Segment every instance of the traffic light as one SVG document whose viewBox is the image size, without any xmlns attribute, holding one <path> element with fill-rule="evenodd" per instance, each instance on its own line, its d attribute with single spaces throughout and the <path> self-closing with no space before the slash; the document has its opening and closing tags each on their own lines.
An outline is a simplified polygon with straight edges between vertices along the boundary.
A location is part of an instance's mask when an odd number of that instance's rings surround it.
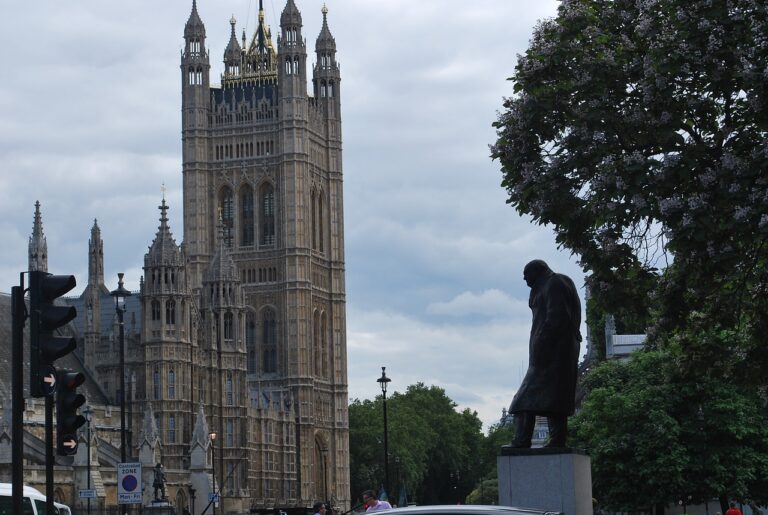
<svg viewBox="0 0 768 515">
<path fill-rule="evenodd" d="M 75 454 L 78 446 L 77 431 L 86 421 L 85 417 L 77 414 L 77 409 L 85 403 L 85 397 L 75 391 L 85 380 L 83 373 L 60 370 L 57 374 L 57 388 L 56 401 L 57 413 L 56 418 L 57 440 L 57 454 L 64 456 Z"/>
<path fill-rule="evenodd" d="M 30 271 L 30 393 L 32 397 L 41 397 L 52 395 L 56 390 L 57 373 L 53 364 L 55 360 L 73 351 L 77 345 L 74 337 L 54 336 L 54 331 L 77 317 L 75 307 L 57 306 L 53 304 L 54 300 L 73 289 L 77 283 L 73 275 L 54 275 L 38 271 Z"/>
</svg>

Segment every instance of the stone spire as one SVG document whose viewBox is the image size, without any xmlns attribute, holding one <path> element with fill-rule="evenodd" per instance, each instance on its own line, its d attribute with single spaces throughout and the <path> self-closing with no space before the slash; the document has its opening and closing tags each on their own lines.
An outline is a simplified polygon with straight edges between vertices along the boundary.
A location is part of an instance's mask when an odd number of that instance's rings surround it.
<svg viewBox="0 0 768 515">
<path fill-rule="evenodd" d="M 37 271 L 48 272 L 48 267 L 47 242 L 43 232 L 42 222 L 40 208 L 40 202 L 36 200 L 32 234 L 29 239 L 28 256 L 28 265 L 29 271 Z"/>
<path fill-rule="evenodd" d="M 197 11 L 196 0 L 193 0 L 191 13 L 185 26 L 184 33 L 185 38 L 191 38 L 198 37 L 205 38 L 205 34 L 206 34 L 204 25 Z"/>
<path fill-rule="evenodd" d="M 91 231 L 91 236 L 89 242 L 89 275 L 88 284 L 94 287 L 101 287 L 104 283 L 103 245 L 99 228 L 96 218 Z"/>
<path fill-rule="evenodd" d="M 169 227 L 167 213 L 168 207 L 164 197 L 159 208 L 161 212 L 160 223 L 156 236 L 150 247 L 148 252 L 145 256 L 145 267 L 153 265 L 166 265 L 170 264 L 177 265 L 183 265 L 183 261 L 180 250 L 173 237 Z"/>
<path fill-rule="evenodd" d="M 144 418 L 141 432 L 139 440 L 139 448 L 146 442 L 153 449 L 159 438 L 159 432 L 156 423 L 151 403 L 147 402 L 144 414 Z"/>
<path fill-rule="evenodd" d="M 302 18 L 300 12 L 295 4 L 294 0 L 287 0 L 285 7 L 281 14 L 281 26 L 302 26 Z"/>
<path fill-rule="evenodd" d="M 224 53 L 224 62 L 227 67 L 227 73 L 236 74 L 235 71 L 239 65 L 241 60 L 241 48 L 237 39 L 235 27 L 236 27 L 236 19 L 233 14 L 230 20 L 231 30 L 230 39 Z"/>
<path fill-rule="evenodd" d="M 336 51 L 336 46 L 335 39 L 328 28 L 327 17 L 328 9 L 324 3 L 322 8 L 323 20 L 323 25 L 316 41 L 316 50 L 318 51 L 323 50 Z"/>
<path fill-rule="evenodd" d="M 203 402 L 200 401 L 192 437 L 190 444 L 190 448 L 197 446 L 199 446 L 204 449 L 207 449 L 210 443 L 209 430 L 205 415 Z"/>
<path fill-rule="evenodd" d="M 220 281 L 235 282 L 239 282 L 238 270 L 225 243 L 224 234 L 224 226 L 220 215 L 217 231 L 217 249 L 209 267 L 206 280 L 215 282 Z"/>
</svg>

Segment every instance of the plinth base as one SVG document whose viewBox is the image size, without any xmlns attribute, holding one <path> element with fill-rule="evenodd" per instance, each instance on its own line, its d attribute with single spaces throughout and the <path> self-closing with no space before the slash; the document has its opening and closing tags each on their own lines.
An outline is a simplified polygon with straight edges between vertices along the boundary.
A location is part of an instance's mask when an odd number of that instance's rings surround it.
<svg viewBox="0 0 768 515">
<path fill-rule="evenodd" d="M 592 515 L 591 465 L 589 456 L 584 450 L 567 448 L 515 449 L 505 446 L 497 460 L 499 484 L 499 504 L 509 506 L 559 512 L 569 515 Z"/>
<path fill-rule="evenodd" d="M 144 506 L 143 513 L 147 514 L 156 515 L 175 515 L 176 513 L 175 509 L 166 498 L 161 500 L 154 500 L 148 505 Z"/>
</svg>

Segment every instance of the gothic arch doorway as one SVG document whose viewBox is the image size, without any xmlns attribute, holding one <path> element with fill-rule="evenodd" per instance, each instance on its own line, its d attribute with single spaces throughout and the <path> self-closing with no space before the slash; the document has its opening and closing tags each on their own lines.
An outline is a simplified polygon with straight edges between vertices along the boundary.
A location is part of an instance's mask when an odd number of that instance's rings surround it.
<svg viewBox="0 0 768 515">
<path fill-rule="evenodd" d="M 324 501 L 329 500 L 331 496 L 330 488 L 329 467 L 329 439 L 327 434 L 323 433 L 317 433 L 315 437 L 314 476 L 315 489 L 316 499 Z"/>
</svg>

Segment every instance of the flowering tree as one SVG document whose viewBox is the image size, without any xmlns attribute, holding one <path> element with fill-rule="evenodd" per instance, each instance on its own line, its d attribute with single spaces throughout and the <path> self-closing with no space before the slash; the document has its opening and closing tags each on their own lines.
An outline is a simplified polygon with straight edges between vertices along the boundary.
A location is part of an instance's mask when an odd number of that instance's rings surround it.
<svg viewBox="0 0 768 515">
<path fill-rule="evenodd" d="M 556 18 L 538 24 L 528 50 L 519 59 L 512 78 L 514 89 L 495 125 L 499 140 L 491 147 L 492 157 L 500 161 L 509 203 L 541 224 L 553 225 L 558 243 L 577 254 L 584 269 L 591 274 L 591 292 L 603 309 L 644 318 L 654 306 L 655 337 L 685 332 L 704 316 L 707 330 L 737 331 L 740 357 L 739 364 L 754 364 L 755 378 L 768 359 L 763 339 L 768 330 L 768 6 L 760 0 L 563 0 Z M 709 364 L 720 344 L 691 352 Z"/>
</svg>

